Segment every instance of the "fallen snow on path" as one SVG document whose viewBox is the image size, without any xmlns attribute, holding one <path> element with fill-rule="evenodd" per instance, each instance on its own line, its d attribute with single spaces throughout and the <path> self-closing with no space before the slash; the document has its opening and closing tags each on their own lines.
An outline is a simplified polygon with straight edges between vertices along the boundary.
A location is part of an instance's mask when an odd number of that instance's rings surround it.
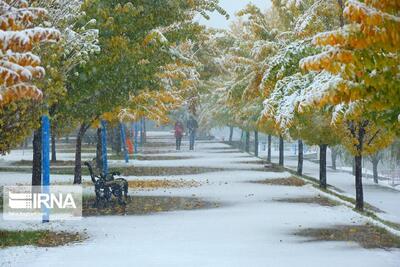
<svg viewBox="0 0 400 267">
<path fill-rule="evenodd" d="M 400 200 L 400 191 L 389 188 L 390 187 L 376 185 L 371 179 L 363 179 L 364 191 L 364 197 L 365 201 L 385 212 L 378 215 L 384 219 L 398 223 L 400 223 L 400 210 L 399 206 Z M 341 193 L 355 198 L 355 181 L 354 176 L 349 173 L 341 171 L 334 171 L 327 168 L 327 183 L 343 191 L 344 192 Z M 318 179 L 319 175 L 319 165 L 309 161 L 304 161 L 303 170 L 304 174 Z M 297 170 L 297 161 L 293 159 L 285 158 L 285 166 L 294 170 Z"/>
<path fill-rule="evenodd" d="M 225 171 L 199 174 L 168 176 L 169 179 L 192 179 L 207 183 L 200 187 L 156 190 L 148 192 L 137 192 L 133 194 L 152 195 L 192 196 L 221 203 L 221 207 L 207 210 L 169 212 L 143 216 L 117 216 L 84 218 L 80 221 L 53 223 L 46 225 L 31 223 L 0 221 L 0 227 L 8 229 L 26 229 L 49 228 L 56 230 L 86 231 L 90 238 L 82 243 L 63 247 L 50 248 L 20 247 L 0 250 L 0 265 L 9 266 L 200 266 L 256 266 L 309 267 L 350 266 L 354 267 L 399 266 L 400 258 L 400 250 L 364 249 L 354 243 L 338 242 L 304 242 L 306 239 L 292 235 L 294 231 L 304 228 L 333 226 L 339 224 L 365 224 L 366 219 L 345 206 L 325 207 L 312 204 L 294 204 L 273 201 L 274 199 L 292 197 L 312 197 L 317 195 L 317 191 L 309 185 L 301 187 L 271 186 L 251 183 L 247 181 L 288 177 L 290 173 L 266 172 L 252 170 L 252 164 L 240 164 L 236 161 L 252 161 L 251 158 L 237 158 L 246 154 L 236 152 L 230 153 L 216 153 L 220 150 L 211 148 L 224 148 L 224 144 L 208 143 L 198 143 L 197 151 L 180 153 L 191 155 L 195 159 L 170 161 L 155 161 L 133 162 L 137 166 L 206 166 L 224 166 L 229 170 Z M 9 173 L 0 173 L 0 184 L 9 183 L 28 182 L 31 174 Z M 53 181 L 66 181 L 72 177 L 61 175 L 52 175 Z M 161 177 L 149 176 L 139 179 L 156 179 Z M 127 179 L 137 179 L 132 176 Z M 116 161 L 115 165 L 123 162 Z"/>
</svg>

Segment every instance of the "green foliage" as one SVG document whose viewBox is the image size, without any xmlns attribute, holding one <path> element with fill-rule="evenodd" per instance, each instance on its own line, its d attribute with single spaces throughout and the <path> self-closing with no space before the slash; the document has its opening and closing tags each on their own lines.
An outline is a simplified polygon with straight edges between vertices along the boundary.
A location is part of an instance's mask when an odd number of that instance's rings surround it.
<svg viewBox="0 0 400 267">
<path fill-rule="evenodd" d="M 128 1 L 94 1 L 86 1 L 83 7 L 87 17 L 96 19 L 96 27 L 100 32 L 99 41 L 102 51 L 98 56 L 92 58 L 85 66 L 75 68 L 80 75 L 71 80 L 71 87 L 68 91 L 68 103 L 62 107 L 82 121 L 92 122 L 106 112 L 111 112 L 117 107 L 123 107 L 128 105 L 129 98 L 136 95 L 145 90 L 158 90 L 162 88 L 157 75 L 162 67 L 173 62 L 176 56 L 171 52 L 170 45 L 181 43 L 188 39 L 196 40 L 197 36 L 202 32 L 203 28 L 196 23 L 192 22 L 194 11 L 204 11 L 216 9 L 213 4 L 207 5 L 207 1 L 186 2 L 182 1 L 136 1 L 134 4 Z"/>
<path fill-rule="evenodd" d="M 0 109 L 0 154 L 3 154 L 7 152 L 11 149 L 16 147 L 31 133 L 31 129 L 37 127 L 39 119 L 40 109 L 37 103 L 35 106 L 30 100 L 24 100 L 22 99 L 11 103 Z"/>
</svg>

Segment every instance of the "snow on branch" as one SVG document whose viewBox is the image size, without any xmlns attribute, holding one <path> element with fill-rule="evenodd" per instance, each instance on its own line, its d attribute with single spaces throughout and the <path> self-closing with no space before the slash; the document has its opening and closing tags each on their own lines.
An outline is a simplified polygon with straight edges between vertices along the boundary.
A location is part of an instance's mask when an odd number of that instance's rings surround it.
<svg viewBox="0 0 400 267">
<path fill-rule="evenodd" d="M 61 36 L 60 32 L 53 28 L 34 27 L 34 20 L 47 14 L 47 10 L 40 8 L 30 8 L 26 1 L 15 1 L 11 7 L 6 1 L 0 1 L 0 107 L 18 99 L 39 99 L 42 95 L 39 89 L 28 83 L 33 79 L 43 77 L 45 73 L 44 69 L 39 66 L 40 62 L 40 58 L 30 53 L 34 44 L 43 42 L 58 41 Z"/>
</svg>

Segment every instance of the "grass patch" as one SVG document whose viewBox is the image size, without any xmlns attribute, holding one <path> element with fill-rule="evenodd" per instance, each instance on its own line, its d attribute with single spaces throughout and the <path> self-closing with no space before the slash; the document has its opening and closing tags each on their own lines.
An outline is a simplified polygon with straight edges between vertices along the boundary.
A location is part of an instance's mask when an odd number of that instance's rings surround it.
<svg viewBox="0 0 400 267">
<path fill-rule="evenodd" d="M 191 159 L 194 157 L 186 156 L 165 156 L 161 155 L 157 156 L 157 155 L 152 156 L 140 155 L 135 155 L 137 156 L 130 155 L 129 158 L 131 159 L 151 161 L 162 160 L 178 160 Z M 50 162 L 50 166 L 56 166 L 58 167 L 63 166 L 70 167 L 75 165 L 75 161 L 73 160 L 59 160 L 55 162 Z M 12 162 L 10 165 L 10 169 L 12 169 L 12 166 L 24 167 L 31 168 L 32 164 L 32 160 L 19 160 L 21 161 Z M 108 158 L 110 160 L 125 160 L 125 159 L 124 155 L 120 154 L 122 155 L 109 155 Z"/>
<path fill-rule="evenodd" d="M 301 177 L 306 180 L 307 180 L 316 185 L 319 185 L 319 180 L 313 177 L 309 176 L 303 174 Z M 329 184 L 327 186 L 328 189 L 334 189 L 336 191 L 340 193 L 344 193 L 344 191 L 339 189 L 339 188 L 333 186 Z M 282 168 L 286 171 L 294 175 L 295 176 L 297 176 L 297 172 L 293 170 L 287 168 L 287 169 L 284 167 L 280 167 Z M 322 191 L 323 189 L 320 188 Z M 274 163 L 273 165 L 275 165 Z M 317 187 L 319 188 L 319 186 Z M 328 178 L 329 180 L 329 177 Z"/>
<path fill-rule="evenodd" d="M 242 152 L 236 148 L 230 147 L 230 146 L 228 147 L 210 147 L 205 149 L 207 150 L 211 150 L 211 151 L 215 150 L 219 151 L 218 150 L 222 151 L 224 150 L 228 150 L 236 152 Z"/>
<path fill-rule="evenodd" d="M 128 167 L 114 167 L 110 168 L 110 172 L 116 171 L 120 172 L 124 176 L 159 176 L 178 175 L 182 175 L 199 174 L 211 172 L 223 171 L 225 169 L 218 168 L 196 167 L 156 167 L 130 166 Z M 51 174 L 74 175 L 74 167 L 60 167 L 58 168 L 51 168 Z M 20 172 L 31 173 L 33 169 L 29 168 L 4 167 L 0 168 L 0 172 Z M 89 172 L 86 167 L 82 166 L 82 175 L 89 176 Z"/>
<path fill-rule="evenodd" d="M 269 185 L 288 186 L 300 187 L 305 185 L 306 184 L 303 180 L 296 177 L 294 176 L 290 176 L 292 177 L 285 178 L 281 178 L 269 179 L 258 181 L 252 181 L 252 183 L 262 184 Z"/>
<path fill-rule="evenodd" d="M 70 161 L 62 161 L 50 162 L 50 166 L 74 166 L 75 162 L 72 160 L 68 160 Z M 14 162 L 10 165 L 15 166 L 27 166 L 31 167 L 32 165 L 32 161 L 30 160 L 22 160 L 20 161 Z"/>
<path fill-rule="evenodd" d="M 113 168 L 113 170 L 120 171 L 123 176 L 157 176 L 178 175 L 199 174 L 203 173 L 212 172 L 222 171 L 223 169 L 216 168 L 196 167 L 137 167 L 131 166 L 133 167 L 117 168 Z"/>
<path fill-rule="evenodd" d="M 356 204 L 356 203 L 355 199 L 350 197 L 346 196 L 336 193 L 331 190 L 327 189 L 323 189 L 321 188 L 317 185 L 312 185 L 316 188 L 324 192 L 335 196 L 341 199 L 354 205 Z M 379 213 L 384 213 L 383 211 L 376 207 L 364 202 L 364 208 L 367 210 Z M 365 213 L 364 215 L 366 215 Z"/>
<path fill-rule="evenodd" d="M 272 164 L 266 164 L 264 167 L 265 170 L 269 172 L 284 172 L 286 171 L 284 167 L 278 165 Z"/>
<path fill-rule="evenodd" d="M 376 215 L 376 214 L 372 212 L 367 210 L 368 211 L 362 211 L 362 212 L 355 209 L 354 210 L 354 211 L 359 213 L 365 216 L 367 216 L 386 225 L 390 227 L 399 231 L 400 231 L 400 224 L 398 223 L 396 223 L 382 219 Z"/>
<path fill-rule="evenodd" d="M 244 162 L 239 162 L 237 163 L 250 164 L 255 164 L 264 165 L 263 171 L 272 172 L 284 172 L 286 171 L 283 167 L 278 165 L 270 164 L 264 161 L 253 161 L 255 162 L 249 161 L 242 161 Z"/>
<path fill-rule="evenodd" d="M 28 173 L 32 173 L 32 167 L 20 166 L 22 167 L 13 166 L 15 167 L 2 167 L 0 168 L 0 172 L 17 172 Z M 58 174 L 73 175 L 74 173 L 74 167 L 72 166 L 66 167 L 68 166 L 60 166 L 62 167 L 52 168 L 53 167 L 50 168 L 51 174 Z M 82 174 L 85 175 L 89 175 L 88 169 L 83 167 L 85 166 L 82 166 Z"/>
<path fill-rule="evenodd" d="M 182 210 L 194 210 L 216 208 L 220 206 L 218 203 L 205 201 L 198 198 L 180 197 L 152 196 L 129 196 L 125 203 L 127 203 L 125 207 L 120 206 L 114 201 L 111 202 L 108 207 L 99 209 L 94 207 L 95 197 L 93 196 L 88 197 L 86 196 L 83 201 L 83 216 L 87 217 L 90 216 L 124 215 L 143 215 L 152 214 L 160 212 L 164 212 Z"/>
<path fill-rule="evenodd" d="M 67 244 L 79 242 L 83 241 L 86 237 L 79 233 L 58 232 L 44 231 L 16 231 L 0 230 L 0 248 L 19 246 L 31 245 L 41 247 L 51 247 L 62 246 Z"/>
<path fill-rule="evenodd" d="M 151 156 L 147 155 L 142 155 L 132 156 L 132 155 L 128 158 L 133 159 L 146 161 L 171 160 L 178 160 L 191 159 L 194 157 L 186 156 L 171 156 L 155 155 Z M 110 161 L 111 160 L 123 160 L 126 158 L 122 155 L 112 155 L 108 157 Z"/>
<path fill-rule="evenodd" d="M 160 189 L 183 188 L 187 188 L 198 187 L 202 185 L 201 183 L 194 180 L 182 180 L 184 179 L 176 180 L 169 180 L 165 179 L 163 180 L 159 179 L 156 179 L 152 180 L 132 180 L 128 181 L 129 188 L 135 190 L 144 191 L 148 191 L 156 189 Z M 92 186 L 93 184 L 94 183 L 88 181 L 83 183 L 83 185 L 88 186 Z"/>
<path fill-rule="evenodd" d="M 254 164 L 263 165 L 267 165 L 267 162 L 265 161 L 259 160 L 255 160 L 257 161 L 239 161 L 236 163 L 245 164 Z"/>
<path fill-rule="evenodd" d="M 211 153 L 222 154 L 233 154 L 242 153 L 246 153 L 238 150 L 218 150 Z"/>
<path fill-rule="evenodd" d="M 289 198 L 285 198 L 275 199 L 273 200 L 278 202 L 293 203 L 299 203 L 312 204 L 316 204 L 321 206 L 330 207 L 338 206 L 341 204 L 337 202 L 325 197 L 319 195 L 315 197 L 309 197 Z"/>
<path fill-rule="evenodd" d="M 177 153 L 182 151 L 178 151 L 174 149 L 157 150 L 146 150 L 144 149 L 140 151 L 140 153 L 146 155 L 158 154 L 173 153 Z"/>
<path fill-rule="evenodd" d="M 68 149 L 70 148 L 65 148 L 67 149 L 57 149 L 56 153 L 75 153 L 76 151 L 76 149 L 74 148 Z M 96 148 L 92 149 L 90 148 L 86 148 L 88 149 L 83 149 L 82 148 L 81 153 L 96 153 Z"/>
<path fill-rule="evenodd" d="M 179 180 L 169 180 L 163 179 L 165 180 L 134 180 L 128 181 L 129 187 L 130 188 L 139 190 L 142 189 L 153 189 L 166 188 L 164 189 L 173 188 L 186 188 L 197 187 L 201 186 L 201 183 L 193 180 L 188 181 L 183 179 Z"/>
<path fill-rule="evenodd" d="M 301 177 L 308 181 L 312 183 L 313 187 L 324 192 L 337 197 L 345 201 L 354 205 L 355 205 L 355 199 L 344 195 L 342 195 L 343 191 L 333 186 L 329 185 L 328 184 L 328 189 L 323 189 L 319 187 L 319 180 L 309 176 L 303 175 Z M 373 218 L 391 227 L 393 227 L 398 230 L 400 230 L 400 224 L 398 224 L 386 221 L 379 218 L 374 214 L 371 212 L 383 213 L 385 212 L 376 207 L 366 202 L 364 202 L 364 208 L 368 211 L 362 212 L 356 211 L 362 214 Z M 285 170 L 295 175 L 295 171 L 289 169 Z M 338 192 L 335 192 L 330 189 L 332 189 Z"/>
<path fill-rule="evenodd" d="M 373 248 L 381 248 L 385 249 L 394 248 L 400 248 L 400 238 L 392 234 L 386 230 L 382 228 L 368 224 L 365 225 L 358 225 L 354 226 L 344 225 L 340 225 L 333 228 L 324 228 L 306 229 L 295 232 L 294 234 L 300 236 L 311 238 L 310 242 L 311 241 L 340 241 L 355 242 L 364 248 L 372 249 Z"/>
</svg>

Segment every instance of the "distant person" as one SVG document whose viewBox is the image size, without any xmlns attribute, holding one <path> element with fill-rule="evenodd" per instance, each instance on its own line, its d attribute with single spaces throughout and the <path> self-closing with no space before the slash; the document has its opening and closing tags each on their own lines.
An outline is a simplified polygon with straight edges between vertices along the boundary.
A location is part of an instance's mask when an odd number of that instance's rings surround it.
<svg viewBox="0 0 400 267">
<path fill-rule="evenodd" d="M 194 116 L 190 116 L 190 117 L 187 123 L 187 127 L 189 132 L 190 145 L 189 148 L 190 150 L 194 150 L 194 146 L 196 137 L 196 133 L 198 126 L 198 124 Z"/>
<path fill-rule="evenodd" d="M 174 128 L 175 130 L 176 146 L 176 150 L 180 150 L 181 146 L 182 139 L 184 131 L 183 124 L 179 121 L 177 121 Z"/>
</svg>

